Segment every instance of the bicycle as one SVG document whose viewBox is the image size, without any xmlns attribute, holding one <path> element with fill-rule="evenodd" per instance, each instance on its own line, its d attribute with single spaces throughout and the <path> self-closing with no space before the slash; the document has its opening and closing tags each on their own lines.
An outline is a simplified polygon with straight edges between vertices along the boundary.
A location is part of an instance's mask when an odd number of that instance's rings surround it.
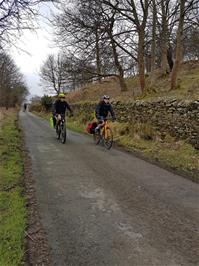
<svg viewBox="0 0 199 266">
<path fill-rule="evenodd" d="M 100 129 L 94 132 L 93 136 L 95 144 L 98 145 L 101 141 L 102 143 L 105 147 L 106 149 L 110 149 L 112 147 L 113 141 L 113 134 L 111 129 L 108 124 L 108 120 L 105 119 L 100 128 Z"/>
<path fill-rule="evenodd" d="M 66 140 L 66 128 L 65 115 L 61 115 L 61 119 L 57 122 L 59 123 L 56 123 L 56 137 L 58 140 L 61 139 L 61 142 L 64 144 Z"/>
</svg>

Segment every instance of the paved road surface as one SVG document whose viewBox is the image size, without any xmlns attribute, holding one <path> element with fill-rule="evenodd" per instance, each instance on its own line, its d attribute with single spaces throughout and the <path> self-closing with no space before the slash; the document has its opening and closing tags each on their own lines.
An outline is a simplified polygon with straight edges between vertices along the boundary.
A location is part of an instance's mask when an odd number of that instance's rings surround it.
<svg viewBox="0 0 199 266">
<path fill-rule="evenodd" d="M 198 185 L 181 177 L 135 157 L 130 154 L 114 149 L 107 151 L 103 147 L 94 145 L 91 138 L 80 134 L 69 131 L 67 143 L 63 145 L 56 140 L 54 130 L 49 127 L 49 123 L 29 113 L 20 112 L 20 117 L 25 133 L 26 143 L 29 150 L 33 166 L 33 173 L 36 180 L 36 193 L 43 224 L 48 236 L 53 264 L 61 266 L 100 266 L 104 265 L 117 266 L 156 266 L 199 265 L 198 249 L 199 245 L 198 225 L 199 219 L 199 193 Z"/>
</svg>

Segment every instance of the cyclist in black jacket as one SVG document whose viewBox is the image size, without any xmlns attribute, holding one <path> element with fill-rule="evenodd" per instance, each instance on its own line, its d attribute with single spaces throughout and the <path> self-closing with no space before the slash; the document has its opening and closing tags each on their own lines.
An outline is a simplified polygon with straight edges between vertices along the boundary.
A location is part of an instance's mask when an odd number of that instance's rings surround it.
<svg viewBox="0 0 199 266">
<path fill-rule="evenodd" d="M 96 130 L 100 130 L 99 129 L 101 125 L 107 117 L 110 111 L 111 117 L 112 115 L 112 120 L 115 121 L 116 119 L 115 114 L 113 110 L 112 106 L 109 102 L 110 98 L 108 95 L 104 95 L 102 98 L 102 99 L 96 107 L 95 114 L 96 114 L 96 118 L 98 119 L 99 124 L 96 128 Z"/>
<path fill-rule="evenodd" d="M 53 118 L 54 126 L 56 125 L 56 121 L 57 123 L 61 118 L 63 116 L 65 117 L 66 110 L 68 109 L 70 112 L 72 116 L 73 114 L 73 112 L 70 106 L 65 99 L 65 97 L 64 93 L 59 93 L 58 98 L 53 105 Z"/>
</svg>

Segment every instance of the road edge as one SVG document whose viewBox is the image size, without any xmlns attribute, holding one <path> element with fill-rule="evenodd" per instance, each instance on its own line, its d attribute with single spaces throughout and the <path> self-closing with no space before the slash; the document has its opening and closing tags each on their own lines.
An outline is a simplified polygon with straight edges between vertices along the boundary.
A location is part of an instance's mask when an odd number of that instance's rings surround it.
<svg viewBox="0 0 199 266">
<path fill-rule="evenodd" d="M 49 244 L 47 240 L 46 233 L 44 230 L 39 212 L 38 207 L 35 189 L 35 179 L 32 173 L 32 165 L 28 150 L 26 146 L 25 136 L 20 118 L 18 113 L 18 126 L 20 131 L 21 141 L 21 147 L 24 166 L 24 184 L 26 201 L 27 215 L 27 226 L 25 244 L 25 251 L 24 262 L 26 266 L 32 265 L 51 266 L 52 264 L 50 253 L 50 248 Z"/>
<path fill-rule="evenodd" d="M 126 147 L 115 142 L 113 147 L 121 151 L 132 154 L 133 155 L 140 159 L 157 166 L 170 172 L 177 175 L 181 176 L 181 177 L 193 182 L 199 184 L 199 180 L 196 175 L 195 173 L 183 170 L 170 166 L 163 162 L 153 158 L 148 157 L 140 151 L 132 150 L 134 149 L 129 149 Z"/>
</svg>

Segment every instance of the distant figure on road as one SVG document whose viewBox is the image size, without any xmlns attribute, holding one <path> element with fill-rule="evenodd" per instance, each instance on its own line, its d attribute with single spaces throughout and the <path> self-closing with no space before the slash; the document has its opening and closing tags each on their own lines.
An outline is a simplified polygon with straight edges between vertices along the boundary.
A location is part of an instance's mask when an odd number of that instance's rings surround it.
<svg viewBox="0 0 199 266">
<path fill-rule="evenodd" d="M 95 113 L 99 124 L 98 125 L 95 130 L 99 130 L 104 121 L 105 120 L 106 120 L 109 113 L 109 111 L 112 117 L 112 120 L 115 121 L 116 119 L 115 114 L 113 110 L 112 106 L 109 101 L 110 99 L 111 98 L 107 95 L 103 95 L 105 96 L 102 96 L 102 100 L 100 101 L 96 107 Z"/>
<path fill-rule="evenodd" d="M 23 106 L 24 110 L 25 112 L 27 108 L 27 104 L 25 102 Z"/>
<path fill-rule="evenodd" d="M 58 98 L 53 105 L 53 120 L 54 126 L 55 128 L 57 121 L 58 123 L 61 118 L 61 116 L 65 116 L 66 110 L 68 109 L 73 116 L 73 112 L 69 104 L 68 103 L 65 99 L 65 94 L 63 93 L 59 93 Z"/>
</svg>

